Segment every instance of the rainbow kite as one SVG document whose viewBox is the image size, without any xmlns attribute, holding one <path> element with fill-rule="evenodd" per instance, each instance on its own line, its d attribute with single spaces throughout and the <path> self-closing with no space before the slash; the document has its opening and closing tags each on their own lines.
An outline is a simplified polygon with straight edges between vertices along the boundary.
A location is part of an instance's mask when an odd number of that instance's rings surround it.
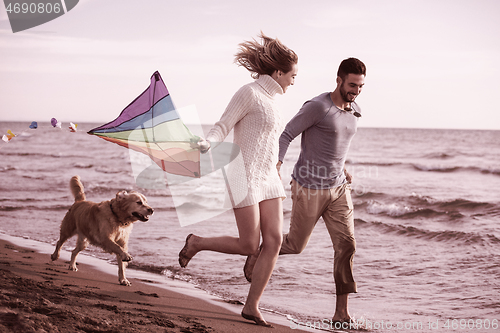
<svg viewBox="0 0 500 333">
<path fill-rule="evenodd" d="M 109 123 L 93 129 L 87 133 L 96 135 L 106 140 L 148 155 L 158 166 L 166 172 L 177 175 L 197 178 L 201 177 L 200 166 L 200 151 L 196 143 L 200 138 L 192 134 L 180 118 L 174 106 L 170 95 L 158 71 L 151 76 L 151 82 L 149 87 L 122 111 L 118 117 Z"/>
</svg>

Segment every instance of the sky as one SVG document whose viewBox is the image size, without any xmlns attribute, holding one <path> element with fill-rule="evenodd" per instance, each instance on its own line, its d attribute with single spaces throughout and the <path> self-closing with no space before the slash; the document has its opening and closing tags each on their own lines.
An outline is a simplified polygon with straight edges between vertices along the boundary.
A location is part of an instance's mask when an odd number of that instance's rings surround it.
<svg viewBox="0 0 500 333">
<path fill-rule="evenodd" d="M 276 99 L 286 121 L 296 114 L 304 102 L 324 92 L 335 90 L 337 65 L 345 58 L 356 57 L 365 63 L 367 70 L 364 89 L 356 100 L 364 112 L 358 126 L 370 127 L 469 129 L 500 129 L 500 84 L 499 77 L 500 43 L 500 1 L 494 0 L 303 0 L 259 0 L 245 1 L 223 0 L 81 0 L 72 10 L 59 18 L 29 30 L 12 33 L 4 5 L 0 5 L 0 121 L 49 121 L 52 116 L 62 121 L 104 123 L 115 119 L 126 106 L 148 87 L 151 75 L 158 69 L 177 107 L 195 109 L 199 119 L 184 119 L 186 123 L 199 121 L 204 124 L 213 124 L 219 119 L 233 94 L 243 85 L 253 80 L 247 70 L 233 63 L 239 43 L 256 37 L 261 32 L 279 39 L 299 55 L 299 71 L 294 86 Z"/>
</svg>

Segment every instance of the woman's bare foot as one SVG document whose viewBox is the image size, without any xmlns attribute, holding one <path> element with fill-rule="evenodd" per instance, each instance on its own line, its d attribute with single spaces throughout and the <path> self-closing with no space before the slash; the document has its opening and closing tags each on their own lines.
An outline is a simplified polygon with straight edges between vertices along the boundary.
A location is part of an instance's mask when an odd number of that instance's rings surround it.
<svg viewBox="0 0 500 333">
<path fill-rule="evenodd" d="M 250 314 L 250 311 L 244 308 L 242 312 L 241 311 L 241 316 L 246 319 L 252 321 L 254 321 L 256 325 L 261 326 L 272 328 L 273 328 L 273 326 L 265 321 L 260 312 L 261 311 L 256 311 L 260 313 L 253 315 L 255 314 Z M 246 312 L 247 310 L 248 312 L 248 313 Z"/>
<path fill-rule="evenodd" d="M 192 234 L 189 234 L 186 238 L 185 244 L 183 248 L 179 253 L 179 263 L 181 267 L 185 268 L 194 255 L 198 252 L 193 249 L 191 242 L 192 243 L 193 237 L 197 237 Z"/>
</svg>

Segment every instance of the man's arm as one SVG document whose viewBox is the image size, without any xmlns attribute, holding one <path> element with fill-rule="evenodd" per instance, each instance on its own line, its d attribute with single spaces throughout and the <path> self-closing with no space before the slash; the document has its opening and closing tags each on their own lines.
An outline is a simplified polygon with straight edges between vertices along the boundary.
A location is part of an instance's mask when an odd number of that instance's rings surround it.
<svg viewBox="0 0 500 333">
<path fill-rule="evenodd" d="M 281 179 L 280 169 L 287 151 L 291 142 L 300 134 L 302 133 L 317 122 L 317 117 L 322 114 L 314 107 L 318 104 L 312 101 L 308 101 L 304 103 L 304 104 L 296 115 L 289 121 L 279 139 L 279 153 L 278 158 L 279 160 L 276 166 Z"/>
<path fill-rule="evenodd" d="M 315 124 L 316 124 L 318 116 L 321 116 L 322 114 L 321 110 L 318 111 L 317 107 L 317 103 L 312 101 L 307 101 L 301 108 L 297 114 L 289 121 L 279 139 L 279 161 L 283 162 L 287 151 L 290 144 L 297 136 Z"/>
</svg>

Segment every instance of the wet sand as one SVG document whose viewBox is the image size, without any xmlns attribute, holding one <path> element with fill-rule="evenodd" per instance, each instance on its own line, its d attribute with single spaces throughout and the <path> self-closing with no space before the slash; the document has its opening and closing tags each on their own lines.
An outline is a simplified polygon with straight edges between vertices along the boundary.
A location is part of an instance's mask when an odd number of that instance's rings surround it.
<svg viewBox="0 0 500 333">
<path fill-rule="evenodd" d="M 158 287 L 157 282 L 128 276 L 132 286 L 119 286 L 117 275 L 102 271 L 91 265 L 79 263 L 77 272 L 68 271 L 68 262 L 64 257 L 52 263 L 49 255 L 27 247 L 21 247 L 0 237 L 0 332 L 170 332 L 277 332 L 299 332 L 287 326 L 273 323 L 274 329 L 260 327 L 242 318 L 234 309 L 241 311 L 242 305 L 230 305 L 233 309 L 184 293 Z"/>
</svg>

